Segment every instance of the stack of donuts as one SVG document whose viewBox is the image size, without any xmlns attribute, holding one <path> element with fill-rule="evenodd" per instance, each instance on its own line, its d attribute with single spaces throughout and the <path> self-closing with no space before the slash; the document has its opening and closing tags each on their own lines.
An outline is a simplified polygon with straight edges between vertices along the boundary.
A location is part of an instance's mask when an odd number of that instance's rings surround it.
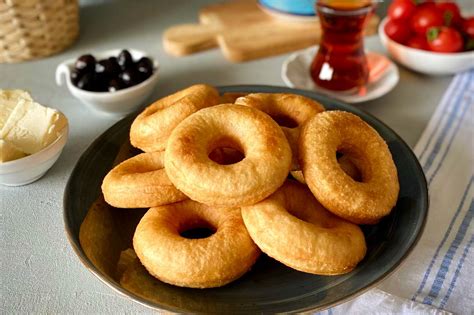
<svg viewBox="0 0 474 315">
<path fill-rule="evenodd" d="M 198 84 L 156 101 L 135 118 L 130 130 L 130 143 L 144 152 L 125 161 L 113 168 L 103 180 L 102 189 L 106 201 L 116 208 L 149 208 L 137 226 L 133 240 L 134 249 L 141 262 L 151 275 L 164 282 L 183 287 L 206 288 L 222 286 L 240 277 L 250 269 L 262 252 L 291 268 L 304 272 L 320 275 L 339 275 L 353 270 L 366 254 L 365 238 L 358 224 L 374 224 L 390 213 L 398 198 L 399 186 L 396 168 L 387 145 L 377 132 L 357 116 L 344 111 L 325 111 L 323 106 L 314 100 L 299 95 L 260 93 L 249 94 L 229 93 L 221 96 L 213 86 Z M 194 229 L 207 229 L 211 234 L 201 238 L 188 238 L 186 232 Z"/>
</svg>

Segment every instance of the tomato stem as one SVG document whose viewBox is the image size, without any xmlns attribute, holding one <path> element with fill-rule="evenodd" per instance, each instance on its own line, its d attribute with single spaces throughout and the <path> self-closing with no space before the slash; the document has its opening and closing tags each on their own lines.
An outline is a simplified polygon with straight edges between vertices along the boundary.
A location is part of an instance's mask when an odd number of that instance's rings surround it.
<svg viewBox="0 0 474 315">
<path fill-rule="evenodd" d="M 428 42 L 431 42 L 437 38 L 440 32 L 440 29 L 437 27 L 432 27 L 428 29 L 427 34 L 426 32 Z"/>
<path fill-rule="evenodd" d="M 466 51 L 474 50 L 474 38 L 469 38 L 466 43 L 465 48 Z"/>
<path fill-rule="evenodd" d="M 443 17 L 444 21 L 446 26 L 451 26 L 452 21 L 454 16 L 453 12 L 449 11 L 445 11 Z"/>
</svg>

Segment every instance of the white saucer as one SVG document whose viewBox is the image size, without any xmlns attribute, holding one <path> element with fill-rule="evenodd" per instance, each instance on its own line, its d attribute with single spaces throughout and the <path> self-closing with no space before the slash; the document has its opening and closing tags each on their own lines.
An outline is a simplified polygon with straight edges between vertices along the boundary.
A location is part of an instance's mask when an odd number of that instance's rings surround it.
<svg viewBox="0 0 474 315">
<path fill-rule="evenodd" d="M 331 97 L 349 103 L 360 103 L 378 98 L 386 94 L 395 87 L 399 80 L 399 74 L 397 66 L 385 56 L 371 52 L 367 52 L 368 59 L 371 56 L 385 60 L 383 62 L 388 62 L 388 66 L 373 82 L 369 82 L 366 87 L 366 92 L 363 96 L 356 92 L 336 92 L 327 90 L 315 85 L 310 75 L 309 71 L 311 63 L 319 46 L 315 46 L 295 53 L 285 60 L 282 66 L 281 76 L 286 85 L 293 88 L 312 90 Z"/>
</svg>

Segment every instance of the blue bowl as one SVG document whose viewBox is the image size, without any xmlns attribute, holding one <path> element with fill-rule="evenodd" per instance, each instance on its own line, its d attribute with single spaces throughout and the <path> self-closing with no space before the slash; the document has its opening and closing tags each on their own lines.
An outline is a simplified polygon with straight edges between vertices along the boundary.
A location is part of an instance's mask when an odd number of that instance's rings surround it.
<svg viewBox="0 0 474 315">
<path fill-rule="evenodd" d="M 281 11 L 279 12 L 290 14 L 304 16 L 315 16 L 315 4 L 316 0 L 296 0 L 298 1 L 290 0 L 259 0 L 259 4 L 272 10 Z"/>
</svg>

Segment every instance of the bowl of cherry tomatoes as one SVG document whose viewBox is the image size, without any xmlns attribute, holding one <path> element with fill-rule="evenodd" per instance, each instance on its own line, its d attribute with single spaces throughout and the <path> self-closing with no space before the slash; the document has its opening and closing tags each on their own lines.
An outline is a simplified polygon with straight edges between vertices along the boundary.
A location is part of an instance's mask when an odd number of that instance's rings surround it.
<svg viewBox="0 0 474 315">
<path fill-rule="evenodd" d="M 378 31 L 382 43 L 392 57 L 399 63 L 415 71 L 431 75 L 448 75 L 474 68 L 474 16 L 463 16 L 459 7 L 454 1 L 426 1 L 419 3 L 413 0 L 394 0 L 388 8 L 388 16 L 381 21 Z"/>
</svg>

